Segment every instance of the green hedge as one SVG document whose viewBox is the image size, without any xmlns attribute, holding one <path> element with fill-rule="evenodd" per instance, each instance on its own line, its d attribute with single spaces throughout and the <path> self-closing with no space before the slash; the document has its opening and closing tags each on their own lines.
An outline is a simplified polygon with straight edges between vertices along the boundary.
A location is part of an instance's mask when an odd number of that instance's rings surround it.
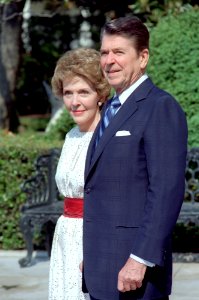
<svg viewBox="0 0 199 300">
<path fill-rule="evenodd" d="M 20 207 L 25 200 L 25 194 L 21 192 L 20 185 L 29 177 L 33 174 L 34 168 L 33 163 L 36 157 L 41 154 L 49 151 L 49 149 L 56 147 L 61 147 L 64 141 L 58 141 L 49 137 L 42 133 L 34 134 L 22 135 L 0 135 L 0 249 L 20 249 L 24 247 L 24 243 L 20 232 L 19 225 Z"/>
<path fill-rule="evenodd" d="M 157 85 L 171 93 L 179 102 L 186 113 L 189 127 L 189 147 L 199 146 L 199 82 L 198 78 L 199 70 L 199 32 L 198 28 L 199 10 L 198 8 L 192 9 L 177 15 L 168 16 L 162 19 L 151 31 L 151 38 L 150 51 L 151 55 L 148 69 L 148 73 Z"/>
</svg>

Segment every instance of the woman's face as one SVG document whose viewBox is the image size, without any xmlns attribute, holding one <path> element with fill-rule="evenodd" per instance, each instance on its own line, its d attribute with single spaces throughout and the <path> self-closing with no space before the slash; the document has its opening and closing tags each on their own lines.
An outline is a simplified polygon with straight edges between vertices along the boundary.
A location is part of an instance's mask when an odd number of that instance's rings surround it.
<svg viewBox="0 0 199 300">
<path fill-rule="evenodd" d="M 88 84 L 88 82 L 81 77 L 76 76 L 72 79 L 68 80 L 66 78 L 63 82 L 63 100 L 67 110 L 68 110 L 74 121 L 78 126 L 80 130 L 84 132 L 89 131 L 94 131 L 95 128 L 100 118 L 98 102 L 99 101 L 97 92 L 92 86 Z"/>
</svg>

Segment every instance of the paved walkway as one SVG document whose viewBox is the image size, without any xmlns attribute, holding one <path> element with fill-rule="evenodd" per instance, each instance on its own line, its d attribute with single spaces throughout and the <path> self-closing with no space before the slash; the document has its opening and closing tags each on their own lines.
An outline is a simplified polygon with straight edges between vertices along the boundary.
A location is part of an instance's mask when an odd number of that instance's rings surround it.
<svg viewBox="0 0 199 300">
<path fill-rule="evenodd" d="M 35 264 L 28 268 L 19 268 L 18 260 L 26 255 L 26 251 L 0 251 L 0 300 L 47 300 L 48 288 L 48 277 L 49 261 L 46 253 L 42 252 L 34 253 Z M 174 268 L 173 293 L 169 300 L 199 300 L 199 263 L 174 263 Z"/>
<path fill-rule="evenodd" d="M 48 275 L 49 261 L 46 255 L 42 252 L 38 255 L 34 255 L 35 264 L 33 266 L 26 268 L 20 268 L 18 261 L 21 258 L 26 256 L 26 251 L 0 251 L 0 300 L 47 300 L 48 279 Z"/>
</svg>

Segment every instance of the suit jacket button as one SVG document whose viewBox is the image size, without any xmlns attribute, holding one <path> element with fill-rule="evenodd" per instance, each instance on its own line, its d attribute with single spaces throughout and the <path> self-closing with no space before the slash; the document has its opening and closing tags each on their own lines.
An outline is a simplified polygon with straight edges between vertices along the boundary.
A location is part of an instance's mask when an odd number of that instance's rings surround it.
<svg viewBox="0 0 199 300">
<path fill-rule="evenodd" d="M 92 189 L 88 188 L 85 190 L 86 194 L 89 194 L 91 190 Z"/>
</svg>

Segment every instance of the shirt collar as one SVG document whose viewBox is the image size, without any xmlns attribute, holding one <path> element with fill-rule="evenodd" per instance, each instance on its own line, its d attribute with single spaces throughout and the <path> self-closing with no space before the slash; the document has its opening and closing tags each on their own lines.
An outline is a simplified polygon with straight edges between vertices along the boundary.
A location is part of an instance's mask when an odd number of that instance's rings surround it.
<svg viewBox="0 0 199 300">
<path fill-rule="evenodd" d="M 123 104 L 136 88 L 144 81 L 149 77 L 147 76 L 149 75 L 146 74 L 142 75 L 139 79 L 123 92 L 119 95 L 119 99 L 121 103 L 122 104 Z"/>
</svg>

